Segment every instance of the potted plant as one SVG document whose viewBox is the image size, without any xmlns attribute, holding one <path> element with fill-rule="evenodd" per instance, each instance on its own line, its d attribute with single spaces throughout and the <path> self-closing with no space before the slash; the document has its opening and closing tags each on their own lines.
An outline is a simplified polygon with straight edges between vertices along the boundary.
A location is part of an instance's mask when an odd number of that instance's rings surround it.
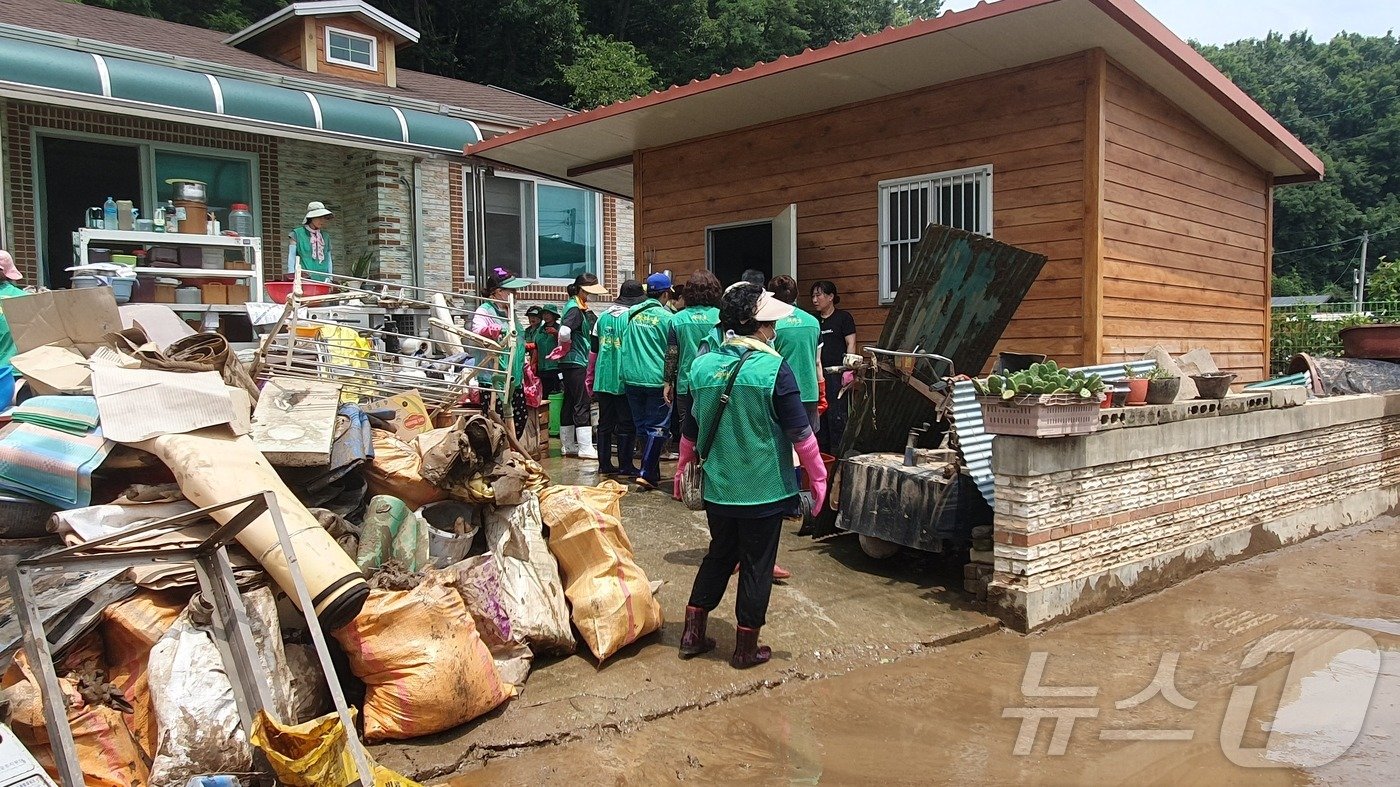
<svg viewBox="0 0 1400 787">
<path fill-rule="evenodd" d="M 1148 379 L 1147 375 L 1152 372 L 1136 373 L 1130 366 L 1124 366 L 1124 372 L 1129 392 L 1126 402 L 1126 406 L 1136 406 L 1145 405 L 1147 401 Z"/>
<path fill-rule="evenodd" d="M 1168 370 L 1158 366 L 1147 374 L 1148 386 L 1146 396 L 1146 403 L 1157 405 L 1170 404 L 1175 401 L 1180 389 L 1181 378 L 1172 374 Z"/>
<path fill-rule="evenodd" d="M 1097 411 L 1104 395 L 1105 385 L 1098 375 L 1066 370 L 1051 360 L 1033 364 L 1025 370 L 1011 373 L 994 373 L 986 378 L 972 381 L 982 406 L 985 430 L 993 434 L 1011 434 L 1039 437 L 1089 433 L 1097 427 L 1099 419 Z"/>
</svg>

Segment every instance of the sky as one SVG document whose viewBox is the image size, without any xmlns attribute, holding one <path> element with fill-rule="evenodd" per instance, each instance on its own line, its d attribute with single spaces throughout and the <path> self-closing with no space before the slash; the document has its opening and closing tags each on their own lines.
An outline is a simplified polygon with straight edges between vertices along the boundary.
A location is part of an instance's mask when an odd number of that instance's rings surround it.
<svg viewBox="0 0 1400 787">
<path fill-rule="evenodd" d="M 1383 36 L 1388 31 L 1400 32 L 1400 0 L 1136 0 L 1182 39 L 1195 39 L 1208 44 L 1222 44 L 1245 38 L 1263 38 L 1271 29 L 1288 33 L 1304 29 L 1310 32 L 1315 40 L 1326 40 L 1341 31 Z M 947 10 L 963 10 L 976 4 L 977 0 L 945 0 L 942 7 Z"/>
</svg>

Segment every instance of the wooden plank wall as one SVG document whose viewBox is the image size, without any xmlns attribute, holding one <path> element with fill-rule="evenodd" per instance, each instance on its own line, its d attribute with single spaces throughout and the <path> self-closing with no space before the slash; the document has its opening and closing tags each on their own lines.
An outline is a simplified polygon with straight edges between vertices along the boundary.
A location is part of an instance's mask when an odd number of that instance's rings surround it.
<svg viewBox="0 0 1400 787">
<path fill-rule="evenodd" d="M 1262 379 L 1267 371 L 1267 246 L 1270 235 L 1270 181 L 1268 176 L 1193 121 L 1188 115 L 1116 65 L 1109 63 L 1105 100 L 1103 341 L 1105 362 L 1136 357 L 1156 343 L 1177 354 L 1195 348 L 1209 348 L 1221 367 L 1240 374 L 1243 381 Z"/>
<path fill-rule="evenodd" d="M 1001 347 L 1040 349 L 1066 361 L 1078 361 L 1083 348 L 1082 289 L 1086 54 L 638 153 L 636 215 L 639 272 L 669 268 L 683 281 L 687 273 L 705 265 L 705 227 L 771 217 L 790 203 L 797 203 L 798 272 L 801 285 L 827 278 L 838 283 L 844 307 L 856 318 L 860 342 L 877 339 L 887 310 L 878 303 L 878 181 L 989 164 L 993 167 L 993 217 L 995 238 L 1049 256 L 1049 261 L 1006 333 Z"/>
</svg>

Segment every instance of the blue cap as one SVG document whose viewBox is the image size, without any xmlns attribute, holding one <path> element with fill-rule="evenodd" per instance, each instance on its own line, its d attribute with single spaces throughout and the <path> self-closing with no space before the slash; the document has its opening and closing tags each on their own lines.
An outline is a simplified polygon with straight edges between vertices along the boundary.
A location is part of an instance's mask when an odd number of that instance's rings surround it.
<svg viewBox="0 0 1400 787">
<path fill-rule="evenodd" d="M 671 289 L 672 285 L 671 279 L 669 275 L 663 272 L 657 272 L 648 276 L 646 280 L 646 287 L 649 292 L 657 292 Z"/>
</svg>

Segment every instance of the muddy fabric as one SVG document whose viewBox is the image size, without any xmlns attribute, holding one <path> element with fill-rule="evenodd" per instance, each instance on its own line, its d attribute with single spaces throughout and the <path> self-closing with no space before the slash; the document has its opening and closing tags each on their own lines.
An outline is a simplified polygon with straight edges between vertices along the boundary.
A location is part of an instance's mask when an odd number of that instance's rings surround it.
<svg viewBox="0 0 1400 787">
<path fill-rule="evenodd" d="M 331 510 L 320 508 L 309 508 L 308 510 L 345 551 L 353 559 L 358 553 L 361 528 L 348 521 L 343 517 Z"/>
<path fill-rule="evenodd" d="M 376 589 L 399 591 L 411 590 L 419 586 L 424 580 L 424 574 L 409 570 L 400 560 L 391 560 L 369 571 L 369 584 L 371 588 Z"/>
<path fill-rule="evenodd" d="M 142 362 L 142 367 L 159 370 L 196 372 L 217 371 L 228 385 L 246 390 L 254 403 L 258 400 L 259 390 L 248 371 L 238 359 L 223 336 L 209 333 L 196 334 L 179 339 L 169 345 L 163 352 L 147 342 L 144 332 L 139 328 L 131 328 L 115 334 L 109 334 L 107 338 Z"/>
</svg>

